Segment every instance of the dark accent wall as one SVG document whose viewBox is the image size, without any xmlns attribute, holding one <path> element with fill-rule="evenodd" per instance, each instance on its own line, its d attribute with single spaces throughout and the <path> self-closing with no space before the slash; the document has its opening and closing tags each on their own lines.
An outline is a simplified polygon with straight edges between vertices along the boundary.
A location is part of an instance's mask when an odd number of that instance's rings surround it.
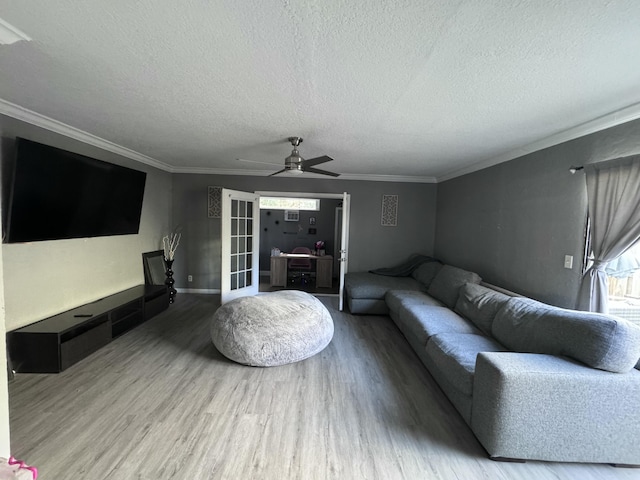
<svg viewBox="0 0 640 480">
<path fill-rule="evenodd" d="M 317 178 L 264 177 L 185 174 L 173 174 L 173 220 L 182 230 L 183 234 L 174 265 L 176 287 L 198 289 L 220 289 L 220 220 L 207 218 L 207 186 L 218 186 L 245 191 L 332 193 L 351 193 L 351 214 L 349 271 L 363 271 L 382 266 L 391 266 L 407 258 L 409 254 L 416 252 L 433 255 L 435 219 L 436 184 L 354 181 Z M 381 227 L 381 203 L 383 194 L 399 194 L 398 227 Z M 193 275 L 193 282 L 187 282 L 187 275 Z"/>
<path fill-rule="evenodd" d="M 334 243 L 336 208 L 341 204 L 343 200 L 331 199 L 320 199 L 320 211 L 299 211 L 299 221 L 293 222 L 284 221 L 284 210 L 261 210 L 260 219 L 261 230 L 260 235 L 260 271 L 266 271 L 270 270 L 270 253 L 272 248 L 277 247 L 283 252 L 291 252 L 293 248 L 303 246 L 313 250 L 316 241 L 321 240 L 325 242 L 325 251 L 327 255 L 336 255 L 336 247 Z M 310 225 L 310 218 L 315 218 L 315 225 Z M 310 233 L 310 229 L 314 229 L 316 233 Z"/>
<path fill-rule="evenodd" d="M 586 185 L 583 171 L 571 175 L 568 170 L 573 165 L 577 166 L 633 154 L 640 153 L 640 121 L 637 120 L 552 147 L 488 168 L 438 184 L 435 255 L 444 261 L 479 273 L 486 281 L 542 301 L 567 308 L 574 308 L 581 278 L 587 211 Z M 565 255 L 574 255 L 573 269 L 569 270 L 563 267 Z"/>
</svg>

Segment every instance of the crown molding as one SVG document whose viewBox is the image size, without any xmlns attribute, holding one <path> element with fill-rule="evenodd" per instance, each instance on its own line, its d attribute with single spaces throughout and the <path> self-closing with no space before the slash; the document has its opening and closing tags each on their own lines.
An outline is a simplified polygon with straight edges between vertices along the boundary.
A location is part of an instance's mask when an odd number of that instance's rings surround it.
<svg viewBox="0 0 640 480">
<path fill-rule="evenodd" d="M 480 170 L 521 157 L 528 154 L 594 133 L 626 123 L 640 118 L 640 102 L 589 121 L 534 142 L 505 153 L 499 156 L 490 158 L 461 169 L 455 170 L 444 175 L 437 177 L 437 182 L 442 182 L 448 180 Z"/>
<path fill-rule="evenodd" d="M 15 43 L 19 41 L 30 41 L 33 39 L 19 29 L 0 18 L 0 45 L 7 45 Z"/>
<path fill-rule="evenodd" d="M 378 175 L 368 174 L 340 174 L 340 177 L 331 177 L 332 180 L 345 180 L 366 181 L 389 182 L 414 183 L 437 183 L 436 177 L 416 176 Z M 253 170 L 225 169 L 201 167 L 174 167 L 172 173 L 197 174 L 222 175 L 245 176 L 260 176 L 262 177 L 271 175 L 274 172 L 262 170 Z M 322 178 L 327 179 L 325 175 L 304 173 L 303 175 L 293 176 L 282 175 L 282 178 L 294 178 L 299 179 Z"/>
<path fill-rule="evenodd" d="M 102 149 L 119 155 L 168 172 L 173 172 L 173 167 L 160 161 L 97 136 L 68 125 L 64 123 L 20 106 L 0 98 L 0 114 L 2 114 L 33 125 Z"/>
<path fill-rule="evenodd" d="M 343 174 L 332 179 L 342 180 L 411 183 L 439 183 L 511 160 L 568 141 L 629 122 L 640 118 L 640 102 L 537 141 L 510 151 L 499 156 L 490 158 L 461 169 L 455 170 L 438 177 L 361 174 Z M 174 167 L 158 160 L 63 123 L 0 98 L 0 114 L 8 116 L 119 155 L 170 173 L 248 176 L 267 176 L 271 174 L 262 170 L 246 170 L 197 167 Z M 326 178 L 320 175 L 305 174 L 303 178 Z"/>
<path fill-rule="evenodd" d="M 192 174 L 215 175 L 247 176 L 267 176 L 274 172 L 262 170 L 250 170 L 228 169 L 205 167 L 174 167 L 172 170 L 173 173 Z"/>
<path fill-rule="evenodd" d="M 436 177 L 428 176 L 412 176 L 390 175 L 359 174 L 358 174 L 343 174 L 337 179 L 346 180 L 362 180 L 366 181 L 389 182 L 414 183 L 437 183 Z"/>
<path fill-rule="evenodd" d="M 269 176 L 271 172 L 260 170 L 248 170 L 195 167 L 174 167 L 145 155 L 71 126 L 59 121 L 25 108 L 0 98 L 0 114 L 5 115 L 102 149 L 162 170 L 171 173 L 200 174 L 244 176 Z M 339 177 L 333 177 L 339 180 L 357 180 L 391 182 L 436 183 L 436 177 L 380 175 L 371 175 L 343 174 Z M 304 178 L 326 178 L 321 175 L 305 174 Z"/>
</svg>

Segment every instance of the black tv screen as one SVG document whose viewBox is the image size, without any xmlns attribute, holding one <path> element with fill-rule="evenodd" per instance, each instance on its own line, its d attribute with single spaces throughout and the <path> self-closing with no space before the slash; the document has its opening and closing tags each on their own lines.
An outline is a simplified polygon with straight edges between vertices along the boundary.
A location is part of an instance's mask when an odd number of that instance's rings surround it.
<svg viewBox="0 0 640 480">
<path fill-rule="evenodd" d="M 16 142 L 16 153 L 13 177 L 9 198 L 5 236 L 5 243 L 11 243 L 130 234 L 138 234 L 145 186 L 146 173 L 63 150 L 24 139 L 18 138 Z"/>
</svg>

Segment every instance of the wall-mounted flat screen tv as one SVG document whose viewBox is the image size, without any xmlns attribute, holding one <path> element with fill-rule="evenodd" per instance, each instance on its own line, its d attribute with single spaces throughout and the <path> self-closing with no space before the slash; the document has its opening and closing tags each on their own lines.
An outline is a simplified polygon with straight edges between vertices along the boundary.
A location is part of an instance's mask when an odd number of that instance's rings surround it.
<svg viewBox="0 0 640 480">
<path fill-rule="evenodd" d="M 16 142 L 16 153 L 13 177 L 8 199 L 7 215 L 4 242 L 11 243 L 131 234 L 138 234 L 145 186 L 146 173 L 63 150 L 24 139 L 18 138 Z"/>
</svg>

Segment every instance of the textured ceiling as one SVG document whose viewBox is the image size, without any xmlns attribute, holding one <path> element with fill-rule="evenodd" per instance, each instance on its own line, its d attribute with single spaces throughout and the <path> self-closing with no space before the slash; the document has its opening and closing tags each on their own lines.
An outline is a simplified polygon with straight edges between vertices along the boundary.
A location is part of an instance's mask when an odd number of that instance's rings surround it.
<svg viewBox="0 0 640 480">
<path fill-rule="evenodd" d="M 144 155 L 147 160 L 171 171 L 274 171 L 277 167 L 239 162 L 238 158 L 281 164 L 291 150 L 285 138 L 293 135 L 305 137 L 299 152 L 306 158 L 327 154 L 336 160 L 321 167 L 352 177 L 366 175 L 444 179 L 640 115 L 640 1 L 554 0 L 505 1 L 399 0 L 393 2 L 362 0 L 130 1 L 0 0 L 0 17 L 34 39 L 0 47 L 0 112 L 12 116 L 38 114 Z"/>
</svg>

